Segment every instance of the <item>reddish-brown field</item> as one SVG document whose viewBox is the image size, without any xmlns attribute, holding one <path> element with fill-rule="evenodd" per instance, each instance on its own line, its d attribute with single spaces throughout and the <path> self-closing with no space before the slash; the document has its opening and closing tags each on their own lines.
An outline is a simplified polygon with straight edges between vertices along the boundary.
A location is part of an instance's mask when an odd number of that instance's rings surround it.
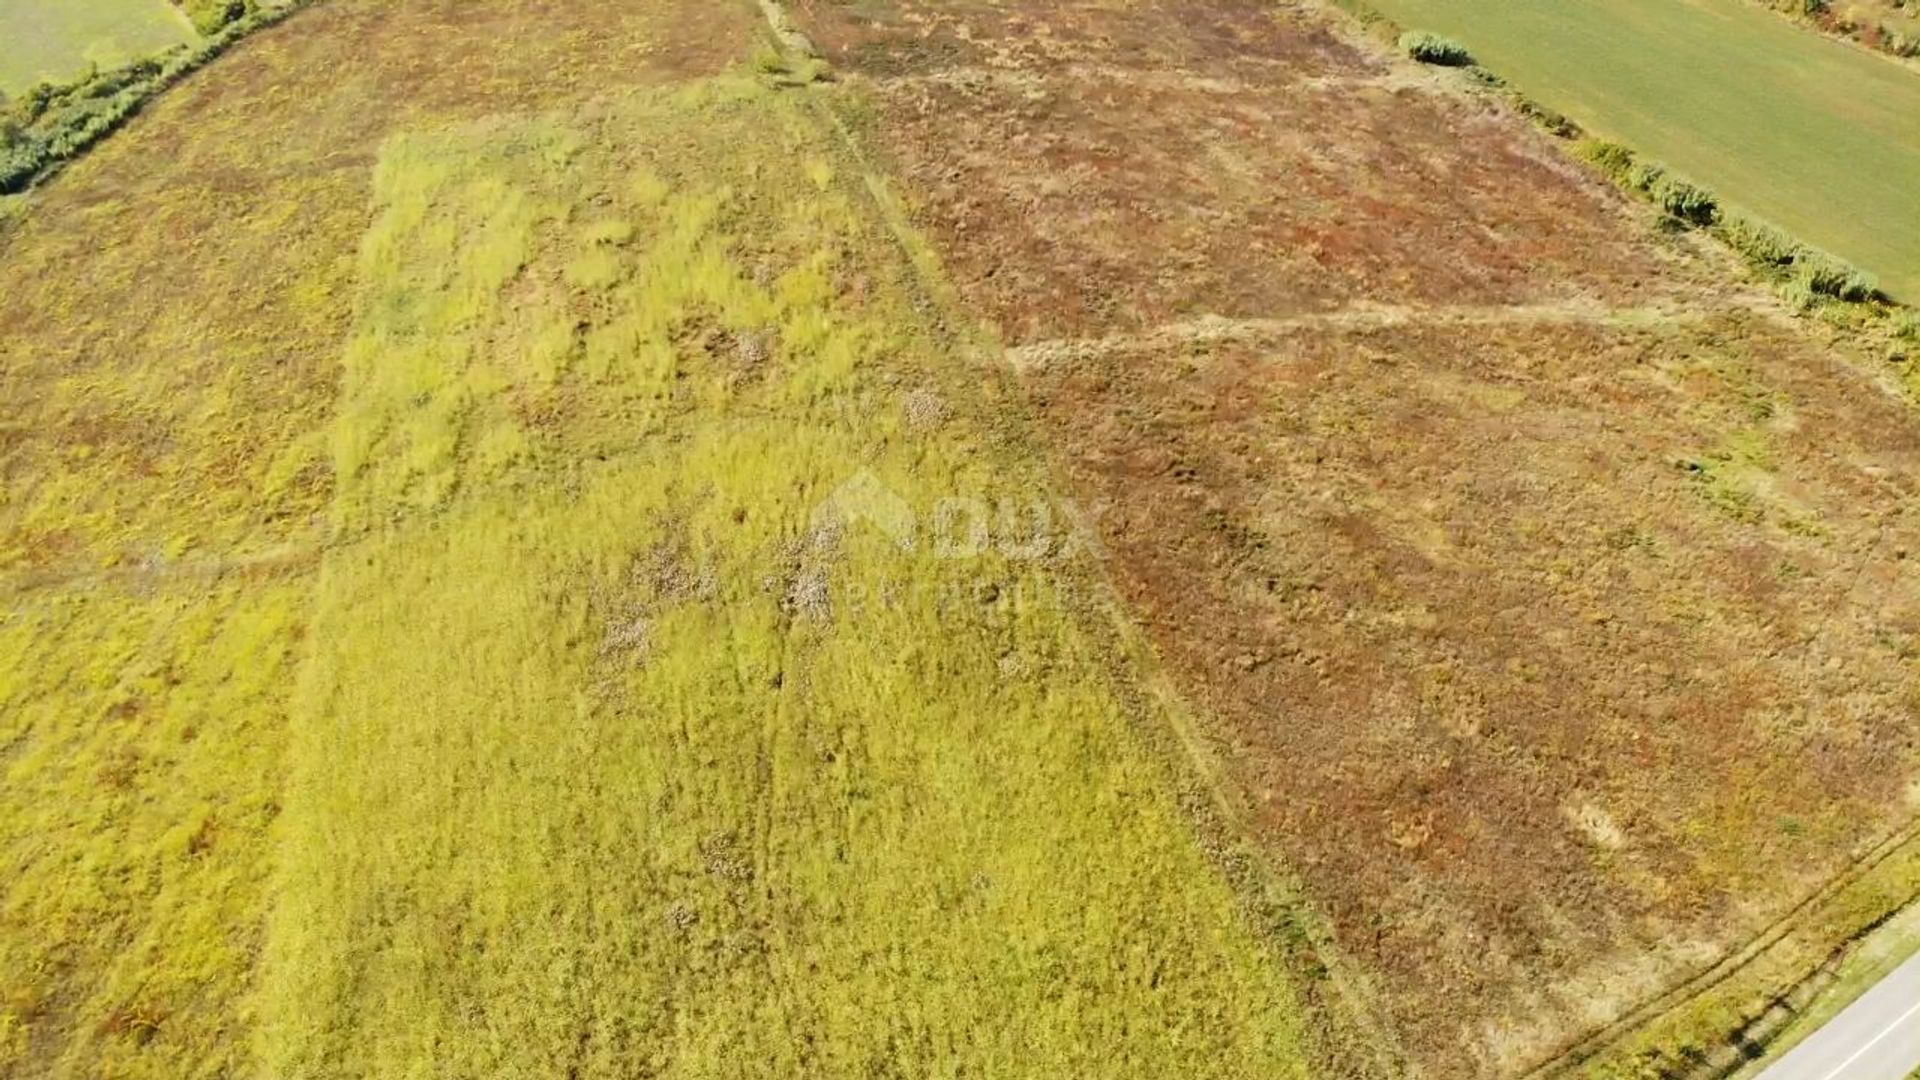
<svg viewBox="0 0 1920 1080">
<path fill-rule="evenodd" d="M 1184 688 L 1211 712 L 1214 736 L 1269 848 L 1304 881 L 1397 1028 L 1412 1063 L 1443 1074 L 1510 1074 L 1546 1060 L 1738 948 L 1913 815 L 1920 596 L 1906 562 L 1919 548 L 1920 431 L 1908 402 L 1731 278 L 1718 256 L 1691 248 L 1575 168 L 1525 123 L 1350 42 L 1323 15 L 1254 1 L 803 4 L 809 30 L 869 103 L 850 118 L 862 142 L 902 177 L 906 196 L 968 303 L 996 326 L 1065 471 L 1101 524 L 1117 584 Z"/>
</svg>

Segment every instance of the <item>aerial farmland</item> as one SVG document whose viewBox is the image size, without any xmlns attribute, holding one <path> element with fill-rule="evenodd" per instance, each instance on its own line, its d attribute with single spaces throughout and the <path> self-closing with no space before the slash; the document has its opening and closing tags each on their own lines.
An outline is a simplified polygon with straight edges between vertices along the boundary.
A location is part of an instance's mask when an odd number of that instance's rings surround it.
<svg viewBox="0 0 1920 1080">
<path fill-rule="evenodd" d="M 1384 0 L 1377 11 L 1304 0 L 613 0 L 338 0 L 154 10 L 0 0 L 0 167 L 0 829 L 0 1078 L 1730 1076 L 1816 1034 L 1920 945 L 1920 317 L 1902 304 L 1920 284 L 1920 73 L 1741 0 L 1615 0 L 1562 11 Z M 1728 114 L 1744 65 L 1810 73 L 1764 117 Z M 1713 19 L 1704 58 L 1682 65 L 1649 43 Z"/>
</svg>

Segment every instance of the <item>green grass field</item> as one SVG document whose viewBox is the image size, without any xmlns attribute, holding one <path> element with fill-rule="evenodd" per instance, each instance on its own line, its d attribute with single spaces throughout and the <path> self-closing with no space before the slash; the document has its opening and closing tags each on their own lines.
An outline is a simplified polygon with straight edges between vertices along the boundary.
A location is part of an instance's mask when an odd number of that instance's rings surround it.
<svg viewBox="0 0 1920 1080">
<path fill-rule="evenodd" d="M 107 69 L 198 38 L 182 11 L 166 0 L 69 0 L 57 3 L 46 0 L 0 0 L 0 86 L 0 90 L 14 94 L 44 80 L 61 81 L 83 74 L 91 62 Z"/>
<path fill-rule="evenodd" d="M 1744 0 L 1601 0 L 1572 4 L 1551 0 L 1376 0 L 1375 7 L 1406 27 L 1438 31 L 1465 43 L 1479 62 L 1604 137 L 1620 141 L 1716 190 L 1726 202 L 1774 222 L 1802 240 L 1833 252 L 1876 274 L 1885 290 L 1910 302 L 1920 294 L 1920 76 L 1888 60 L 1801 29 Z"/>
</svg>

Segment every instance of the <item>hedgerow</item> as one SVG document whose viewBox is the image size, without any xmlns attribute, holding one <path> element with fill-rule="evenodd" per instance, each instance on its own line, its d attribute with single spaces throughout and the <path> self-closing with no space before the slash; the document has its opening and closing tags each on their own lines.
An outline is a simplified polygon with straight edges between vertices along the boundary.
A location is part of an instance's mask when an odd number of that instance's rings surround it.
<svg viewBox="0 0 1920 1080">
<path fill-rule="evenodd" d="M 158 55 L 105 71 L 96 70 L 70 84 L 38 84 L 14 101 L 4 103 L 5 114 L 0 117 L 0 195 L 24 192 L 123 124 L 157 94 L 216 57 L 246 35 L 282 20 L 314 0 L 289 0 L 283 5 L 267 8 L 245 8 L 239 16 L 220 24 L 198 45 L 176 47 Z"/>
<path fill-rule="evenodd" d="M 1574 145 L 1573 152 L 1621 187 L 1642 194 L 1674 218 L 1712 231 L 1756 268 L 1773 274 L 1790 299 L 1805 307 L 1820 298 L 1862 303 L 1881 296 L 1876 277 L 1829 253 L 1799 243 L 1774 226 L 1749 215 L 1723 210 L 1714 193 L 1677 175 L 1658 162 L 1641 159 L 1625 146 L 1595 138 L 1583 138 Z"/>
<path fill-rule="evenodd" d="M 252 10 L 257 9 L 257 5 L 246 0 L 176 0 L 177 4 L 203 36 L 211 36 L 230 24 L 244 17 Z"/>
</svg>

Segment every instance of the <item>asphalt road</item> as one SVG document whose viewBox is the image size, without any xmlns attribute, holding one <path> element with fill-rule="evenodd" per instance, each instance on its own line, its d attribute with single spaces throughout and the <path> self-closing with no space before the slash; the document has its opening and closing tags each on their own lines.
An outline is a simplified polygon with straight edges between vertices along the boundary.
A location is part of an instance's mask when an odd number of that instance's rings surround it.
<svg viewBox="0 0 1920 1080">
<path fill-rule="evenodd" d="M 1824 1026 L 1762 1072 L 1755 1080 L 1908 1080 L 1920 1066 L 1920 954 L 1900 966 Z"/>
</svg>

